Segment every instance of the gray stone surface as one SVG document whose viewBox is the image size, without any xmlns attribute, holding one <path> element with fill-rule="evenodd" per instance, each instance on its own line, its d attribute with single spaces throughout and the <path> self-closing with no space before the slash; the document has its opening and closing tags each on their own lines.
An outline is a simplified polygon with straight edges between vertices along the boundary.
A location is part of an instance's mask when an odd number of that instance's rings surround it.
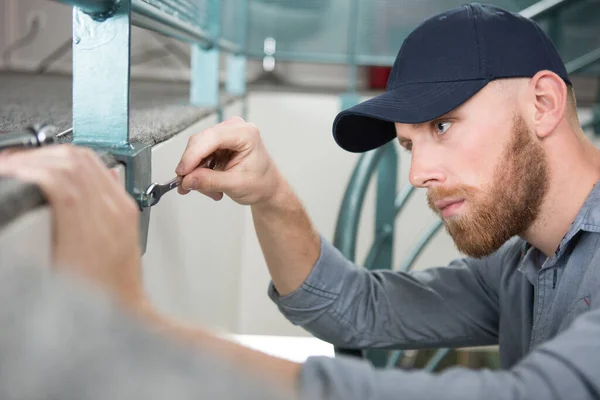
<svg viewBox="0 0 600 400">
<path fill-rule="evenodd" d="M 62 131 L 72 126 L 72 77 L 63 75 L 16 73 L 0 73 L 0 131 L 16 131 L 32 123 L 51 123 Z M 197 107 L 189 104 L 189 84 L 176 82 L 132 81 L 130 89 L 130 134 L 132 142 L 140 142 L 153 145 L 168 139 L 203 118 L 215 112 L 215 107 Z M 234 100 L 232 96 L 222 95 L 222 106 Z"/>
<path fill-rule="evenodd" d="M 70 76 L 49 74 L 11 73 L 0 73 L 0 133 L 20 130 L 33 123 L 50 123 L 62 131 L 72 126 L 72 82 Z M 214 107 L 198 107 L 189 105 L 189 85 L 184 83 L 144 81 L 132 81 L 130 91 L 130 134 L 132 142 L 140 142 L 152 146 L 168 139 L 200 120 L 217 111 Z M 0 178 L 0 229 L 15 218 L 29 210 L 44 204 L 45 200 L 37 188 L 31 185 Z M 104 152 L 101 156 L 109 167 L 116 165 L 114 158 Z M 226 105 L 235 100 L 232 96 L 222 95 L 222 105 Z M 73 137 L 67 136 L 63 141 L 70 142 Z"/>
</svg>

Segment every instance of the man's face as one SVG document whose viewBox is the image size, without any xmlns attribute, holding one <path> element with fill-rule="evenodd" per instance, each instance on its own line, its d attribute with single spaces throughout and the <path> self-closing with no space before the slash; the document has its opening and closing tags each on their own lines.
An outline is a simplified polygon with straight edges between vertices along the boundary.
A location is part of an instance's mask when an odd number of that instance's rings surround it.
<svg viewBox="0 0 600 400">
<path fill-rule="evenodd" d="M 498 94 L 498 87 L 486 88 L 445 118 L 420 126 L 397 124 L 397 132 L 403 146 L 411 148 L 412 154 L 410 179 L 413 185 L 429 189 L 427 195 L 429 207 L 441 217 L 458 250 L 469 256 L 479 258 L 491 254 L 513 236 L 524 233 L 538 216 L 540 206 L 547 190 L 549 171 L 544 151 L 528 128 L 522 117 L 511 104 L 506 104 L 506 94 Z"/>
</svg>

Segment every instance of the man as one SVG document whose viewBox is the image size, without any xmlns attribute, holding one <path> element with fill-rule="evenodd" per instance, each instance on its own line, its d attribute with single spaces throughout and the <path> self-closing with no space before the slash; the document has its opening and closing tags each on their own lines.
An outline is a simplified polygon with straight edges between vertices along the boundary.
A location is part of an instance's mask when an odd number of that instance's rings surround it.
<svg viewBox="0 0 600 400">
<path fill-rule="evenodd" d="M 231 119 L 191 138 L 176 171 L 183 179 L 180 194 L 196 190 L 218 201 L 225 193 L 239 203 L 251 206 L 255 227 L 272 279 L 269 294 L 289 319 L 319 337 L 342 347 L 406 348 L 500 344 L 502 371 L 449 369 L 438 375 L 417 371 L 376 371 L 365 361 L 348 358 L 311 358 L 302 365 L 271 357 L 218 339 L 199 328 L 185 327 L 164 318 L 149 306 L 139 282 L 139 265 L 125 249 L 134 246 L 132 241 L 114 248 L 127 263 L 110 269 L 90 270 L 76 255 L 62 264 L 111 290 L 123 304 L 152 326 L 243 365 L 284 388 L 296 389 L 307 398 L 364 399 L 482 399 L 539 399 L 558 398 L 591 399 L 600 397 L 600 359 L 594 354 L 600 347 L 600 310 L 596 307 L 600 278 L 598 236 L 600 229 L 600 154 L 583 135 L 576 116 L 575 100 L 565 68 L 551 42 L 533 22 L 494 7 L 469 4 L 429 18 L 406 39 L 396 59 L 386 93 L 339 114 L 334 124 L 334 137 L 343 149 L 356 152 L 372 149 L 396 138 L 412 153 L 410 183 L 427 190 L 430 207 L 440 215 L 459 249 L 467 255 L 446 266 L 407 274 L 388 271 L 369 272 L 349 262 L 313 227 L 298 198 L 270 158 L 256 127 L 239 119 Z M 201 161 L 220 148 L 235 152 L 223 172 L 197 168 Z M 53 184 L 40 184 L 52 193 Z"/>
<path fill-rule="evenodd" d="M 356 360 L 311 358 L 299 371 L 302 389 L 345 399 L 390 398 L 501 399 L 600 398 L 600 359 L 594 352 L 600 349 L 600 312 L 596 298 L 600 290 L 600 153 L 585 137 L 577 119 L 575 99 L 565 67 L 551 41 L 534 22 L 493 6 L 468 4 L 427 19 L 406 38 L 395 61 L 385 93 L 340 113 L 334 123 L 334 138 L 345 151 L 364 152 L 396 139 L 412 153 L 410 179 L 413 185 L 427 190 L 429 205 L 441 218 L 464 258 L 453 261 L 449 266 L 406 274 L 388 271 L 369 272 L 350 263 L 314 230 L 302 206 L 266 152 L 256 128 L 237 120 L 192 137 L 176 172 L 184 177 L 182 194 L 193 188 L 218 200 L 224 193 L 240 203 L 251 205 L 256 230 L 273 281 L 268 293 L 289 320 L 337 346 L 348 348 L 392 348 L 449 347 L 499 344 L 502 372 L 471 371 L 455 368 L 436 376 L 423 372 L 377 371 Z M 225 172 L 194 169 L 203 158 L 219 147 L 237 151 Z"/>
</svg>

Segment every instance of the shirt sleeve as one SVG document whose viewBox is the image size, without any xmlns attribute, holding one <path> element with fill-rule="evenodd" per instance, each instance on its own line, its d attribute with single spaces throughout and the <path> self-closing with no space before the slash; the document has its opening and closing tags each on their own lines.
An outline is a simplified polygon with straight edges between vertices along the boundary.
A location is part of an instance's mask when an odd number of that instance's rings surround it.
<svg viewBox="0 0 600 400">
<path fill-rule="evenodd" d="M 488 271 L 497 271 L 507 250 L 503 248 L 489 258 L 478 260 L 466 258 L 456 260 L 446 266 L 408 273 L 381 270 L 369 271 L 350 262 L 322 236 L 320 257 L 304 283 L 296 291 L 280 297 L 272 281 L 267 292 L 279 309 L 293 324 L 301 326 L 318 338 L 343 348 L 402 348 L 453 347 L 497 344 L 499 311 L 497 290 L 500 275 L 483 275 Z"/>
<path fill-rule="evenodd" d="M 593 310 L 577 318 L 570 328 L 537 348 L 510 370 L 471 370 L 461 367 L 451 367 L 437 374 L 422 371 L 382 370 L 375 369 L 367 361 L 354 358 L 344 358 L 310 357 L 303 366 L 300 377 L 301 398 L 331 400 L 376 399 L 431 400 L 435 399 L 458 400 L 524 400 L 569 399 L 590 400 L 600 398 L 600 359 L 597 355 L 599 349 L 598 340 L 600 336 L 600 310 Z"/>
</svg>

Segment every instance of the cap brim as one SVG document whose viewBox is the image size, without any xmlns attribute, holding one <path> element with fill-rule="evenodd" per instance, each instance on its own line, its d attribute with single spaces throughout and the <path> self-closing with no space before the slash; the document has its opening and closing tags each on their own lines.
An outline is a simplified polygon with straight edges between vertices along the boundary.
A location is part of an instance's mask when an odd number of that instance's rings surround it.
<svg viewBox="0 0 600 400">
<path fill-rule="evenodd" d="M 383 145 L 396 137 L 395 123 L 417 124 L 433 120 L 457 108 L 485 86 L 490 81 L 487 79 L 462 81 L 412 84 L 393 89 L 341 112 L 335 118 L 333 126 L 333 136 L 338 145 L 347 151 L 356 153 L 368 151 Z"/>
</svg>

